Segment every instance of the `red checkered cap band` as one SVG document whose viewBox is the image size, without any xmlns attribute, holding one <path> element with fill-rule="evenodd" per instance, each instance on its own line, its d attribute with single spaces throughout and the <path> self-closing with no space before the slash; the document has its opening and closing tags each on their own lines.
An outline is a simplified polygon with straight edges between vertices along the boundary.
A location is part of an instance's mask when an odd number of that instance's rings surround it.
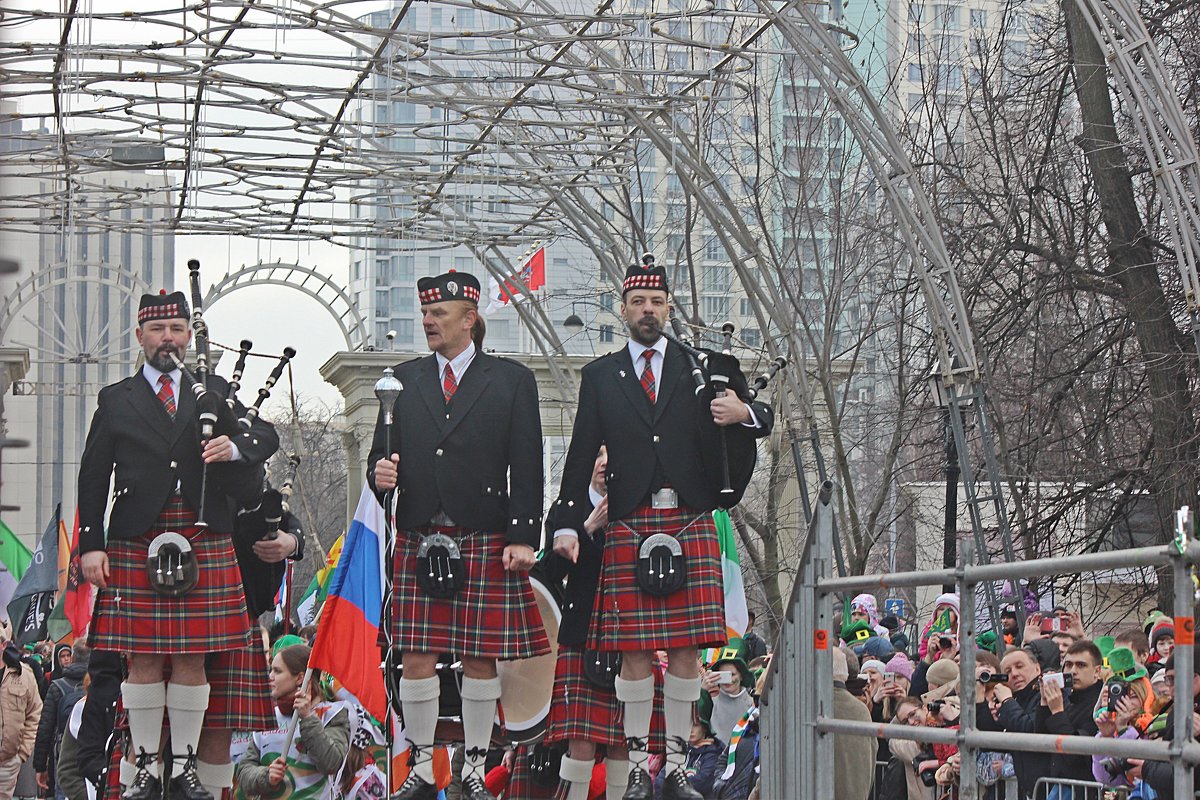
<svg viewBox="0 0 1200 800">
<path fill-rule="evenodd" d="M 178 303 L 170 303 L 172 304 L 155 305 L 146 307 L 139 310 L 138 315 L 138 320 L 139 324 L 149 320 L 158 319 L 166 319 L 184 317 L 185 315 L 181 310 Z"/>
<path fill-rule="evenodd" d="M 440 302 L 442 299 L 440 287 L 435 287 L 426 290 L 420 291 L 419 296 L 420 302 L 424 304 L 436 302 Z"/>
<path fill-rule="evenodd" d="M 626 278 L 623 285 L 623 291 L 628 291 L 632 289 L 650 289 L 665 290 L 664 282 L 661 275 L 655 274 L 630 276 Z"/>
<path fill-rule="evenodd" d="M 463 286 L 462 290 L 465 297 L 477 303 L 480 297 L 480 290 L 471 286 Z"/>
</svg>

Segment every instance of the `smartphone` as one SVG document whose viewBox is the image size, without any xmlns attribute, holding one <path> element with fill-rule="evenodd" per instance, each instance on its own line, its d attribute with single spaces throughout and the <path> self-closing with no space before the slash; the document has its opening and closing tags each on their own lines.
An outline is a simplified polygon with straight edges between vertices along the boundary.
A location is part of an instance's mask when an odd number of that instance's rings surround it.
<svg viewBox="0 0 1200 800">
<path fill-rule="evenodd" d="M 717 675 L 716 681 L 718 685 L 724 685 L 732 683 L 733 679 L 732 673 L 726 672 L 720 672 L 715 674 Z"/>
<path fill-rule="evenodd" d="M 1061 632 L 1062 628 L 1062 620 L 1056 617 L 1051 619 L 1051 623 L 1050 627 L 1052 632 L 1056 633 Z"/>
<path fill-rule="evenodd" d="M 895 679 L 896 673 L 889 671 L 884 673 L 883 680 L 884 684 L 895 684 Z"/>
<path fill-rule="evenodd" d="M 1065 688 L 1065 681 L 1062 673 L 1047 673 L 1042 676 L 1043 685 L 1054 685 L 1060 688 L 1060 689 Z"/>
</svg>

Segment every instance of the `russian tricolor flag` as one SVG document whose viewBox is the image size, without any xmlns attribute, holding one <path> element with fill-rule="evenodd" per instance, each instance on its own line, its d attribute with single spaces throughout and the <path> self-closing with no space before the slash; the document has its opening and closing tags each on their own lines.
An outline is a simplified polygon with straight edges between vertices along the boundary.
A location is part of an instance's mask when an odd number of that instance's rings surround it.
<svg viewBox="0 0 1200 800">
<path fill-rule="evenodd" d="M 341 555 L 333 575 L 328 596 L 320 618 L 309 665 L 333 675 L 363 706 L 377 720 L 386 720 L 387 705 L 378 640 L 383 598 L 385 545 L 385 512 L 368 485 L 364 486 L 352 523 L 346 535 Z"/>
</svg>

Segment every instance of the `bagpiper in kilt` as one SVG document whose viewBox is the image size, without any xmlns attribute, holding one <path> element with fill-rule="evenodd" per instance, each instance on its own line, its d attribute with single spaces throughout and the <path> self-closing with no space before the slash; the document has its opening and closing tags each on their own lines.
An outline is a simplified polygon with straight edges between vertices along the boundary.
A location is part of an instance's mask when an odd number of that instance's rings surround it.
<svg viewBox="0 0 1200 800">
<path fill-rule="evenodd" d="M 689 785 L 684 768 L 686 747 L 700 690 L 696 647 L 723 645 L 725 636 L 719 545 L 710 512 L 721 503 L 719 475 L 714 474 L 702 446 L 715 433 L 739 444 L 768 434 L 773 420 L 769 406 L 746 402 L 732 391 L 719 398 L 691 392 L 683 348 L 662 336 L 671 311 L 666 269 L 650 265 L 629 267 L 623 286 L 621 312 L 631 337 L 626 347 L 592 361 L 581 370 L 580 395 L 559 497 L 552 508 L 555 552 L 566 553 L 574 538 L 582 542 L 590 506 L 588 495 L 594 456 L 603 442 L 607 449 L 607 525 L 597 597 L 598 618 L 589 638 L 590 646 L 622 652 L 621 674 L 615 680 L 631 764 L 625 800 L 648 800 L 654 795 L 645 761 L 654 699 L 653 650 L 665 649 L 669 656 L 663 683 L 666 745 L 664 800 L 696 799 L 702 796 Z"/>
<path fill-rule="evenodd" d="M 138 773 L 124 795 L 127 800 L 149 800 L 161 791 L 161 770 L 158 761 L 164 716 L 170 721 L 173 752 L 182 759 L 182 768 L 171 780 L 170 793 L 180 800 L 213 800 L 199 778 L 202 727 L 210 696 L 204 660 L 211 653 L 237 650 L 248 645 L 248 619 L 231 536 L 238 498 L 246 499 L 246 486 L 261 487 L 264 462 L 279 446 L 272 426 L 260 420 L 233 437 L 221 435 L 200 441 L 197 399 L 187 378 L 171 358 L 183 360 L 191 337 L 188 306 L 182 293 L 142 296 L 136 333 L 145 360 L 140 372 L 101 390 L 80 463 L 78 494 L 82 577 L 100 588 L 92 631 L 92 647 L 123 652 L 129 660 L 129 676 L 120 687 Z M 190 548 L 194 559 L 186 568 L 197 577 L 192 589 L 169 596 L 153 591 L 147 562 L 151 540 L 166 532 Z M 229 385 L 212 375 L 207 388 L 224 402 Z M 172 678 L 166 683 L 163 671 L 169 657 Z M 111 484 L 113 488 L 106 533 L 105 518 Z"/>
<path fill-rule="evenodd" d="M 268 672 L 260 630 L 255 623 L 261 613 L 274 607 L 273 596 L 279 585 L 283 559 L 299 560 L 303 555 L 303 533 L 297 519 L 285 509 L 279 522 L 279 531 L 271 532 L 260 503 L 255 508 L 239 510 L 236 521 L 234 539 L 240 576 L 246 600 L 248 644 L 240 649 L 211 652 L 204 661 L 210 692 L 200 743 L 203 757 L 197 760 L 197 777 L 214 797 L 221 797 L 223 790 L 232 786 L 233 766 L 229 759 L 232 731 L 265 730 L 277 724 L 268 687 Z M 117 708 L 124 667 L 119 652 L 94 651 L 89 666 L 90 687 L 83 705 L 78 750 L 81 773 L 92 785 L 99 785 L 106 764 L 102 751 L 107 735 L 115 727 L 124 732 L 127 728 L 124 711 Z M 135 770 L 131 761 L 116 761 L 122 769 L 129 783 Z M 116 768 L 107 775 L 120 785 Z M 169 678 L 170 661 L 163 672 Z"/>
<path fill-rule="evenodd" d="M 464 739 L 463 797 L 469 800 L 495 800 L 484 785 L 483 769 L 500 692 L 495 660 L 542 655 L 550 649 L 527 573 L 540 543 L 543 492 L 542 441 L 536 384 L 532 372 L 521 364 L 482 352 L 484 325 L 478 309 L 480 286 L 476 277 L 457 271 L 417 281 L 423 328 L 431 355 L 395 366 L 394 373 L 402 387 L 391 410 L 381 408 L 368 464 L 368 478 L 385 506 L 394 498 L 396 542 L 392 585 L 395 602 L 386 612 L 389 633 L 404 666 L 398 692 L 413 769 L 392 800 L 432 800 L 437 796 L 431 758 L 441 686 L 434 667 L 439 653 L 453 650 L 464 665 L 461 692 Z"/>
</svg>

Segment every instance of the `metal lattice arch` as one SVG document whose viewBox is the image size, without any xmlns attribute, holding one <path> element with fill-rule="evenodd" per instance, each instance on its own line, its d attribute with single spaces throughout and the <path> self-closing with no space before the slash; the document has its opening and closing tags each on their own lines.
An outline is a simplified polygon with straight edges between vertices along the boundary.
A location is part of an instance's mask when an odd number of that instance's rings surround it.
<svg viewBox="0 0 1200 800">
<path fill-rule="evenodd" d="M 117 267 L 101 264 L 89 263 L 68 265 L 60 263 L 33 272 L 15 286 L 0 307 L 0 342 L 6 342 L 10 328 L 20 310 L 40 295 L 61 286 L 73 286 L 81 283 L 114 289 L 135 303 L 143 293 L 151 293 L 150 287 L 137 276 Z"/>
<path fill-rule="evenodd" d="M 302 292 L 318 302 L 339 327 L 347 350 L 359 350 L 365 346 L 369 335 L 366 323 L 344 289 L 330 277 L 319 272 L 314 268 L 292 263 L 272 262 L 245 266 L 231 271 L 209 287 L 204 298 L 204 306 L 209 309 L 219 300 L 242 288 L 269 285 L 286 287 Z"/>
</svg>

